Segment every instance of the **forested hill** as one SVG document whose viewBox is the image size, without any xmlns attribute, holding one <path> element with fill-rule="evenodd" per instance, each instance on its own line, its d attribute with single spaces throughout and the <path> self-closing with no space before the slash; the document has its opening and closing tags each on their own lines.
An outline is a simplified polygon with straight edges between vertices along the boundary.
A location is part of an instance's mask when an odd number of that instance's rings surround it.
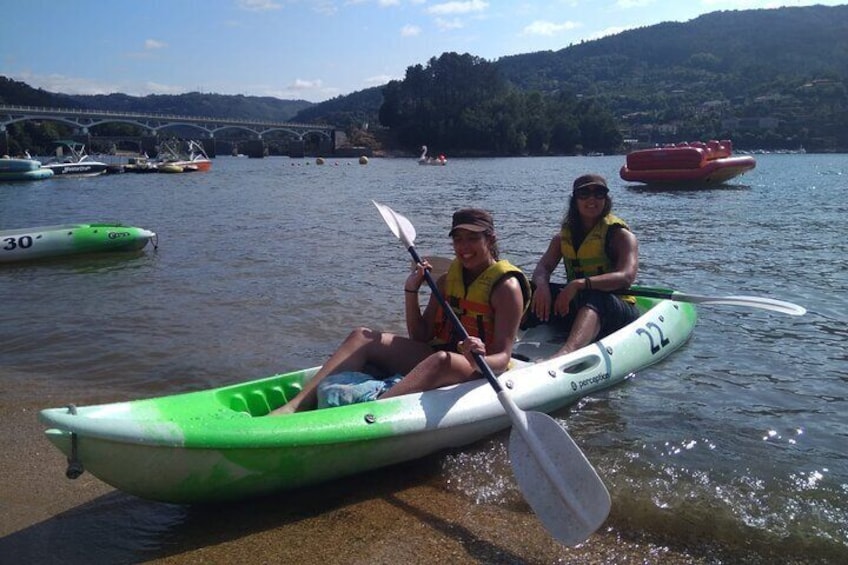
<svg viewBox="0 0 848 565">
<path fill-rule="evenodd" d="M 592 103 L 608 112 L 622 136 L 657 142 L 727 136 L 747 147 L 804 146 L 812 150 L 848 151 L 848 5 L 712 12 L 684 23 L 663 23 L 565 47 L 561 50 L 506 56 L 488 63 L 497 71 L 496 81 L 523 93 L 537 92 L 547 99 L 568 97 Z M 320 104 L 270 98 L 193 93 L 176 96 L 75 96 L 52 94 L 0 77 L 0 103 L 65 106 L 283 121 L 324 122 L 346 129 L 377 125 L 386 94 L 391 93 L 399 81 L 328 100 Z M 419 77 L 433 68 L 411 62 L 406 75 Z M 461 72 L 456 83 L 444 87 L 459 93 L 463 88 Z M 517 121 L 529 121 L 518 109 Z M 481 117 L 485 105 L 474 108 Z M 522 123 L 508 124 L 521 130 Z"/>
<path fill-rule="evenodd" d="M 283 100 L 271 97 L 264 97 L 237 95 L 225 95 L 194 92 L 178 95 L 151 95 L 140 97 L 117 93 L 106 95 L 71 95 L 47 92 L 41 89 L 34 89 L 23 83 L 0 76 L 0 103 L 35 106 L 73 108 L 209 117 L 252 119 L 282 122 L 291 121 L 301 111 L 313 106 L 313 103 L 303 100 Z"/>
<path fill-rule="evenodd" d="M 636 91 L 655 92 L 660 85 L 684 87 L 710 86 L 729 90 L 734 94 L 754 94 L 768 89 L 782 77 L 844 77 L 848 69 L 848 5 L 833 7 L 818 6 L 799 8 L 713 12 L 684 23 L 669 22 L 627 31 L 598 40 L 585 42 L 554 52 L 550 51 L 504 57 L 495 62 L 504 76 L 522 88 L 546 91 L 565 87 L 588 92 L 604 92 L 614 87 L 618 93 Z M 709 84 L 710 78 L 722 78 L 720 84 Z"/>
<path fill-rule="evenodd" d="M 548 51 L 504 57 L 495 62 L 505 78 L 521 88 L 548 91 L 566 89 L 590 95 L 605 95 L 611 100 L 642 109 L 657 97 L 666 97 L 681 90 L 701 99 L 747 97 L 772 94 L 775 88 L 798 86 L 815 79 L 833 79 L 844 81 L 848 72 L 848 5 L 832 7 L 816 6 L 809 7 L 713 12 L 684 23 L 669 22 L 628 31 L 598 40 L 585 42 L 554 52 Z"/>
<path fill-rule="evenodd" d="M 501 77 L 523 92 L 535 91 L 554 96 L 563 94 L 594 100 L 609 110 L 624 136 L 657 143 L 727 135 L 740 143 L 740 147 L 790 148 L 802 145 L 817 151 L 848 150 L 848 5 L 713 12 L 684 23 L 669 22 L 632 30 L 593 41 L 587 41 L 559 50 L 507 56 L 492 62 Z M 338 121 L 344 114 L 346 96 L 307 109 L 311 121 L 331 116 Z M 407 77 L 415 75 L 419 69 L 408 68 Z M 363 109 L 359 103 L 355 112 L 361 117 Z"/>
</svg>

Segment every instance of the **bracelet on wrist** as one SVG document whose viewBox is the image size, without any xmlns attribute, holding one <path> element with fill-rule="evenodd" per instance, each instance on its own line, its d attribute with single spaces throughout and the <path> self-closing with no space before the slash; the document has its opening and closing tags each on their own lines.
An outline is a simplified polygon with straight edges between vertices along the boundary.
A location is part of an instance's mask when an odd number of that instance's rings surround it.
<svg viewBox="0 0 848 565">
<path fill-rule="evenodd" d="M 407 293 L 414 294 L 418 294 L 418 290 L 412 290 L 405 288 L 404 287 L 404 292 Z"/>
<path fill-rule="evenodd" d="M 591 281 L 589 277 L 585 277 L 584 280 L 585 291 L 586 290 L 592 290 L 592 288 Z"/>
</svg>

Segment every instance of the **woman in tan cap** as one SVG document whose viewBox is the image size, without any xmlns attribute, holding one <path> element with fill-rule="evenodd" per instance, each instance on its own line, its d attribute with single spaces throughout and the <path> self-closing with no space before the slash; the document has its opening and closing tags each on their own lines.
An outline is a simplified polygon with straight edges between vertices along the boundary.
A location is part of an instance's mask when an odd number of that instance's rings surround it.
<svg viewBox="0 0 848 565">
<path fill-rule="evenodd" d="M 538 321 L 553 323 L 569 331 L 564 344 L 555 355 L 561 355 L 578 349 L 619 329 L 637 318 L 639 314 L 634 297 L 611 295 L 610 291 L 629 288 L 635 280 L 638 272 L 638 241 L 625 222 L 611 213 L 612 202 L 606 180 L 598 174 L 585 174 L 574 181 L 568 210 L 558 231 L 552 238 L 548 247 L 535 268 L 532 279 L 535 287 L 531 311 Z M 568 282 L 564 285 L 550 284 L 550 276 L 562 259 L 564 263 Z"/>
<path fill-rule="evenodd" d="M 419 304 L 419 290 L 424 280 L 424 269 L 431 266 L 425 261 L 407 277 L 404 288 L 407 337 L 361 327 L 354 329 L 342 344 L 298 395 L 271 414 L 285 414 L 317 407 L 335 406 L 422 391 L 481 377 L 472 353 L 480 353 L 495 373 L 503 372 L 508 366 L 520 321 L 530 302 L 530 285 L 525 275 L 506 260 L 500 260 L 492 216 L 482 209 L 466 208 L 454 213 L 450 234 L 455 254 L 447 273 L 439 277 L 437 286 L 470 335 L 466 341 L 457 336 L 450 320 L 432 293 L 423 313 Z"/>
</svg>

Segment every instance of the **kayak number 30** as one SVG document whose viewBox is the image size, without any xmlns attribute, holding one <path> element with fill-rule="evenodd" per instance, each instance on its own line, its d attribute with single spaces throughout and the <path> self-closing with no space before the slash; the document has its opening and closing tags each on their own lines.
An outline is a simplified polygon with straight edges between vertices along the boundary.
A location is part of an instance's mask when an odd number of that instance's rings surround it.
<svg viewBox="0 0 848 565">
<path fill-rule="evenodd" d="M 662 330 L 658 324 L 654 322 L 648 322 L 645 326 L 645 328 L 640 328 L 636 330 L 636 335 L 646 335 L 650 343 L 651 354 L 657 354 L 661 349 L 669 344 L 670 340 L 665 337 Z M 658 344 L 657 342 L 651 330 L 654 330 L 658 338 Z"/>
<path fill-rule="evenodd" d="M 3 250 L 10 251 L 14 250 L 18 248 L 25 249 L 31 247 L 33 243 L 33 240 L 31 236 L 26 235 L 18 238 L 12 237 L 8 237 L 3 240 L 4 244 L 2 248 Z"/>
</svg>

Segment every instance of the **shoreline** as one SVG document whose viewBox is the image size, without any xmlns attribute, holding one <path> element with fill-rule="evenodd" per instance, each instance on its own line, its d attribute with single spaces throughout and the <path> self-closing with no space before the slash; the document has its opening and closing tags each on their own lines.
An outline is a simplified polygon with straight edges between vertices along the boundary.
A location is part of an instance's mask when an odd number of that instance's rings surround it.
<svg viewBox="0 0 848 565">
<path fill-rule="evenodd" d="M 0 444 L 4 452 L 3 518 L 0 524 L 0 553 L 15 562 L 46 562 L 62 558 L 62 563 L 131 562 L 183 563 L 244 561 L 258 557 L 269 562 L 336 563 L 413 563 L 436 560 L 457 563 L 637 563 L 657 561 L 674 564 L 701 564 L 709 561 L 660 546 L 627 540 L 606 525 L 580 546 L 569 548 L 556 543 L 529 510 L 476 503 L 464 496 L 445 490 L 438 479 L 438 460 L 436 456 L 312 488 L 227 505 L 185 506 L 146 501 L 116 490 L 87 473 L 72 481 L 65 477 L 66 459 L 43 437 L 43 426 L 37 420 L 38 407 L 30 399 L 15 403 L 8 393 L 0 411 L 5 433 Z"/>
</svg>

